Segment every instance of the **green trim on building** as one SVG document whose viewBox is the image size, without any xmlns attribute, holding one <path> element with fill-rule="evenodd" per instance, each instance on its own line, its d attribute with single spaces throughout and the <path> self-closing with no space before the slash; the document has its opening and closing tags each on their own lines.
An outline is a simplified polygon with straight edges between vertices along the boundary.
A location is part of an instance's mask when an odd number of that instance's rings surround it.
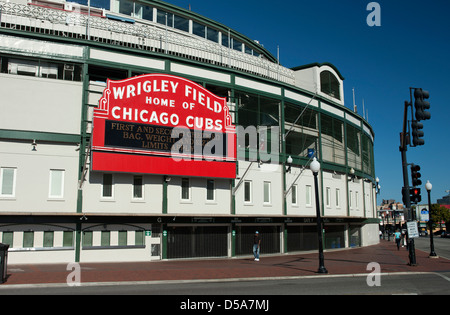
<svg viewBox="0 0 450 315">
<path fill-rule="evenodd" d="M 45 132 L 34 131 L 14 130 L 10 130 L 0 129 L 0 139 L 28 140 L 45 141 L 51 142 L 70 143 L 75 144 L 80 143 L 80 136 L 72 134 L 65 134 Z"/>
</svg>

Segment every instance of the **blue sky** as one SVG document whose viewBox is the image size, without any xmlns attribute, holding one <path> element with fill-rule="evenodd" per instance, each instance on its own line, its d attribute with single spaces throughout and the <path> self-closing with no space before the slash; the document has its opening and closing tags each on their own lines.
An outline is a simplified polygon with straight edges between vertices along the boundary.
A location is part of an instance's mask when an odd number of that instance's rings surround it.
<svg viewBox="0 0 450 315">
<path fill-rule="evenodd" d="M 431 120 L 424 121 L 425 145 L 408 149 L 408 162 L 420 165 L 422 176 L 422 202 L 427 202 L 425 184 L 428 179 L 433 185 L 431 196 L 433 202 L 447 194 L 445 190 L 450 190 L 450 100 L 445 97 L 450 88 L 450 2 L 443 0 L 395 0 L 377 1 L 381 8 L 381 27 L 369 27 L 366 22 L 368 14 L 367 7 L 371 0 L 317 0 L 313 1 L 295 0 L 281 1 L 255 0 L 233 0 L 221 1 L 199 0 L 165 0 L 168 2 L 187 9 L 191 4 L 191 10 L 204 16 L 220 22 L 252 39 L 257 40 L 275 56 L 280 46 L 280 63 L 287 68 L 315 62 L 329 62 L 335 65 L 345 78 L 344 85 L 346 107 L 353 108 L 352 87 L 355 91 L 358 110 L 362 115 L 362 99 L 368 112 L 368 120 L 375 132 L 375 160 L 376 174 L 380 179 L 381 193 L 378 197 L 378 204 L 383 199 L 394 199 L 401 202 L 401 188 L 403 184 L 399 146 L 399 134 L 402 128 L 404 101 L 409 99 L 409 87 L 419 87 L 430 91 Z"/>
</svg>

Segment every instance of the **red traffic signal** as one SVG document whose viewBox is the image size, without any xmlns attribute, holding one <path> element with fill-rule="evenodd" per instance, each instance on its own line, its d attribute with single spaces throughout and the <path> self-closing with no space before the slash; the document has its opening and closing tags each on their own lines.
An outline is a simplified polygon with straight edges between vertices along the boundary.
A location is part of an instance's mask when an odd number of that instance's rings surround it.
<svg viewBox="0 0 450 315">
<path fill-rule="evenodd" d="M 414 188 L 410 189 L 410 199 L 411 203 L 417 203 L 421 202 L 421 189 L 419 188 Z"/>
</svg>

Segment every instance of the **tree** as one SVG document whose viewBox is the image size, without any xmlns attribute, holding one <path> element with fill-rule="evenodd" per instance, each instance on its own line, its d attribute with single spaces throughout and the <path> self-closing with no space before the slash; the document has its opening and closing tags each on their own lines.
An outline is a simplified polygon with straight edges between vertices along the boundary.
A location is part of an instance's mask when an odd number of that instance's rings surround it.
<svg viewBox="0 0 450 315">
<path fill-rule="evenodd" d="M 431 217 L 435 226 L 439 223 L 441 222 L 445 222 L 446 226 L 446 227 L 450 225 L 450 209 L 448 209 L 438 204 L 432 204 L 431 207 Z"/>
</svg>

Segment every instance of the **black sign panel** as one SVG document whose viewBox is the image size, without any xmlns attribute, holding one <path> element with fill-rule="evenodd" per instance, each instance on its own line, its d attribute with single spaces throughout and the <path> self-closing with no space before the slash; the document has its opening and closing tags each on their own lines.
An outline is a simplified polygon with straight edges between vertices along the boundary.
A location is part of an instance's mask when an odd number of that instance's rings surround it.
<svg viewBox="0 0 450 315">
<path fill-rule="evenodd" d="M 153 125 L 105 120 L 105 146 L 108 147 L 144 150 L 170 153 L 174 149 L 174 152 L 199 155 L 219 157 L 221 158 L 226 156 L 226 137 L 220 132 L 197 131 L 179 128 L 174 132 L 173 127 L 168 127 Z M 173 149 L 174 143 L 176 147 Z M 182 130 L 183 132 L 176 132 Z"/>
</svg>

